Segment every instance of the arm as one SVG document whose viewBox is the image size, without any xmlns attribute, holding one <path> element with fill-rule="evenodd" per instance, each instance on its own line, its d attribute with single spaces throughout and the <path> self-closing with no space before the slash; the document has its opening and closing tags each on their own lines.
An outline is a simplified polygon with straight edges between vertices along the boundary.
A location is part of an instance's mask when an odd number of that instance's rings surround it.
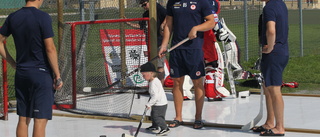
<svg viewBox="0 0 320 137">
<path fill-rule="evenodd" d="M 150 99 L 146 105 L 147 108 L 150 109 L 150 107 L 154 105 L 161 99 L 161 95 L 159 94 L 160 92 L 160 88 L 161 88 L 163 87 L 159 87 L 156 85 L 157 84 L 153 82 L 153 83 L 148 86 L 150 86 L 149 89 Z M 162 84 L 160 83 L 158 84 L 162 86 Z"/>
<path fill-rule="evenodd" d="M 0 53 L 4 60 L 5 59 L 15 70 L 16 66 L 16 63 L 8 51 L 6 45 L 5 47 L 4 41 L 5 41 L 7 37 L 4 36 L 0 34 Z"/>
<path fill-rule="evenodd" d="M 53 39 L 51 36 L 50 38 L 48 38 L 44 39 L 44 40 L 46 51 L 50 65 L 52 69 L 55 76 L 54 80 L 55 82 L 53 83 L 56 83 L 60 78 L 61 80 L 61 78 L 58 65 L 57 53 L 56 48 L 54 44 Z M 57 90 L 61 89 L 61 88 L 63 84 L 63 82 L 61 82 L 60 85 L 54 85 L 54 88 Z"/>
<path fill-rule="evenodd" d="M 163 37 L 164 33 L 164 28 L 166 24 L 166 17 L 162 23 L 161 22 L 160 29 L 161 32 L 160 33 Z"/>
<path fill-rule="evenodd" d="M 126 24 L 136 29 L 139 29 L 140 27 L 141 26 L 137 23 L 126 22 Z"/>
<path fill-rule="evenodd" d="M 156 104 L 158 97 L 159 99 L 159 95 L 156 94 L 154 90 L 150 90 L 152 91 L 149 91 L 150 95 L 150 99 L 148 103 L 147 102 L 146 106 L 149 110 L 151 107 L 151 106 L 155 105 L 155 102 Z"/>
<path fill-rule="evenodd" d="M 276 25 L 274 21 L 268 21 L 266 25 L 266 34 L 267 42 L 268 44 L 263 47 L 262 52 L 263 53 L 270 53 L 273 49 L 275 44 L 276 36 L 276 30 L 275 25 Z"/>
<path fill-rule="evenodd" d="M 172 32 L 173 17 L 171 16 L 166 16 L 165 21 L 166 19 L 166 25 L 164 27 L 163 38 L 160 50 L 159 49 L 158 55 L 160 58 L 166 55 L 163 54 L 161 54 L 167 50 L 167 47 L 169 42 L 170 36 Z"/>
<path fill-rule="evenodd" d="M 211 14 L 205 17 L 205 19 L 206 21 L 203 23 L 199 25 L 193 27 L 190 31 L 188 35 L 188 36 L 190 40 L 195 38 L 198 36 L 196 35 L 198 31 L 207 31 L 213 28 L 214 28 L 215 23 L 214 19 L 214 15 L 212 14 Z"/>
<path fill-rule="evenodd" d="M 140 25 L 137 23 L 125 22 L 126 24 L 136 29 L 140 29 Z M 127 19 L 125 18 L 127 17 L 123 16 L 124 19 Z"/>
</svg>

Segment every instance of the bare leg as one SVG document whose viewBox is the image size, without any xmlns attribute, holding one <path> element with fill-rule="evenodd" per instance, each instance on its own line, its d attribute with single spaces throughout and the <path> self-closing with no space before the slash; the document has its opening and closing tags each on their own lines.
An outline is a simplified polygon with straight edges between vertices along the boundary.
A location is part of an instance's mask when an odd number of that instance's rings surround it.
<svg viewBox="0 0 320 137">
<path fill-rule="evenodd" d="M 45 137 L 45 131 L 48 120 L 46 119 L 39 119 L 35 118 L 34 121 L 33 133 L 33 137 Z"/>
<path fill-rule="evenodd" d="M 184 75 L 183 77 L 175 78 L 173 78 L 174 83 L 172 91 L 173 95 L 175 109 L 176 115 L 175 120 L 182 121 L 182 113 L 183 97 L 183 91 L 182 87 L 184 80 Z M 174 124 L 169 124 L 169 128 L 170 127 L 174 126 Z"/>
<path fill-rule="evenodd" d="M 28 127 L 31 119 L 27 117 L 19 116 L 19 119 L 16 130 L 16 136 L 19 137 L 28 137 Z"/>
<path fill-rule="evenodd" d="M 281 86 L 270 86 L 268 87 L 267 87 L 270 93 L 272 101 L 274 115 L 276 124 L 275 123 L 275 128 L 272 129 L 274 133 L 281 133 L 281 134 L 285 132 L 284 125 L 284 103 L 281 91 Z"/>
<path fill-rule="evenodd" d="M 195 80 L 192 80 L 194 85 L 195 95 L 196 111 L 195 120 L 202 120 L 202 112 L 204 101 L 204 94 L 205 96 L 203 82 L 203 77 L 200 78 Z"/>
<path fill-rule="evenodd" d="M 275 121 L 274 115 L 272 99 L 270 93 L 269 89 L 267 88 L 263 85 L 264 92 L 265 94 L 266 104 L 267 114 L 267 118 L 265 124 L 263 126 L 264 128 L 269 129 L 273 128 L 274 126 L 274 119 Z"/>
</svg>

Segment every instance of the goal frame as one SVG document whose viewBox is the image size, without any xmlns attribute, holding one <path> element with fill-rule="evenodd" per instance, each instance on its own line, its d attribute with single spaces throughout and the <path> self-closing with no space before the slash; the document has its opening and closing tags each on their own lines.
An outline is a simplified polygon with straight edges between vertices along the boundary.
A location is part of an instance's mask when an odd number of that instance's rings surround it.
<svg viewBox="0 0 320 137">
<path fill-rule="evenodd" d="M 8 102 L 9 104 L 8 99 L 8 87 L 7 72 L 7 64 L 6 60 L 2 59 L 2 89 L 0 89 L 1 90 L 3 91 L 3 100 L 0 100 L 3 105 L 3 108 L 0 108 L 0 110 L 2 109 L 3 116 L 1 117 L 0 118 L 2 120 L 8 120 Z M 6 44 L 6 42 L 3 43 Z"/>
<path fill-rule="evenodd" d="M 71 66 L 71 71 L 72 86 L 71 90 L 72 98 L 72 104 L 58 104 L 60 105 L 55 104 L 53 105 L 53 109 L 57 109 L 61 108 L 68 109 L 74 109 L 76 108 L 77 100 L 77 78 L 76 69 L 77 71 L 76 65 L 77 61 L 76 60 L 77 57 L 76 52 L 76 47 L 77 43 L 76 38 L 76 26 L 81 25 L 99 24 L 106 23 L 119 23 L 123 22 L 123 23 L 127 22 L 138 21 L 146 21 L 148 22 L 148 26 L 150 26 L 149 18 L 132 18 L 130 19 L 119 19 L 105 20 L 85 21 L 80 21 L 68 22 L 64 23 L 67 24 L 71 25 L 70 32 L 71 30 Z M 148 51 L 148 57 L 150 60 L 150 45 L 148 41 L 147 45 Z M 147 35 L 148 39 L 150 39 L 150 37 L 149 33 Z M 148 27 L 148 33 L 149 31 L 150 31 Z"/>
</svg>

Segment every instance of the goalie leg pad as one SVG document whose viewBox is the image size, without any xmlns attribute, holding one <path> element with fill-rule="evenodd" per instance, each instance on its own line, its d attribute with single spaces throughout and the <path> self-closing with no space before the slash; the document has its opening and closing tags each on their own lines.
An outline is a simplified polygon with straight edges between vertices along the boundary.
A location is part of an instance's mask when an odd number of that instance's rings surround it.
<svg viewBox="0 0 320 137">
<path fill-rule="evenodd" d="M 218 70 L 214 72 L 214 75 L 216 80 L 215 87 L 217 91 L 220 95 L 220 96 L 225 97 L 231 96 L 230 95 L 230 91 L 229 91 L 225 88 L 223 84 L 224 76 L 223 71 L 220 69 L 216 69 Z"/>
<path fill-rule="evenodd" d="M 217 71 L 215 70 L 207 72 L 205 79 L 205 86 L 204 84 L 205 90 L 205 95 L 207 98 L 214 99 L 218 99 L 224 97 L 226 97 L 230 95 L 230 92 L 222 86 L 220 85 L 221 83 L 221 79 L 217 77 L 216 76 Z"/>
<path fill-rule="evenodd" d="M 205 95 L 207 98 L 214 99 L 222 98 L 218 93 L 216 90 L 215 85 L 215 79 L 213 75 L 214 75 L 214 71 L 210 71 L 212 72 L 208 72 L 205 77 L 205 81 L 204 85 L 205 91 Z"/>
<path fill-rule="evenodd" d="M 236 43 L 234 42 L 229 42 L 229 43 L 225 45 L 226 53 L 228 61 L 231 65 L 231 69 L 232 67 L 234 77 L 238 77 L 243 70 L 241 65 L 239 63 L 238 47 Z"/>
<path fill-rule="evenodd" d="M 191 89 L 193 87 L 193 83 L 191 79 L 187 74 L 184 79 L 183 88 L 184 99 L 193 99 L 194 95 L 192 94 Z"/>
</svg>

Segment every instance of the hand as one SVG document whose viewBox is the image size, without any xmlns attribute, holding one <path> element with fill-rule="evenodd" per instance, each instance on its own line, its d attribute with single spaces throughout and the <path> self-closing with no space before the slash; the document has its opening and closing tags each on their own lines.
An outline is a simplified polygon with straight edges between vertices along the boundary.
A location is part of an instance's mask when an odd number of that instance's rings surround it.
<svg viewBox="0 0 320 137">
<path fill-rule="evenodd" d="M 267 46 L 269 45 L 265 45 L 264 47 L 263 45 L 262 52 L 263 53 L 268 54 L 272 52 L 273 48 L 273 46 L 269 47 Z"/>
<path fill-rule="evenodd" d="M 161 45 L 161 46 L 158 53 L 159 58 L 161 58 L 166 55 L 164 54 L 167 50 L 166 46 Z"/>
<path fill-rule="evenodd" d="M 190 31 L 188 35 L 188 38 L 191 40 L 197 37 L 197 31 L 196 27 L 193 27 Z"/>
<path fill-rule="evenodd" d="M 54 83 L 54 89 L 56 90 L 60 90 L 62 88 L 63 82 L 61 78 L 60 77 L 56 77 L 54 80 L 55 85 Z"/>
<path fill-rule="evenodd" d="M 152 107 L 150 107 L 146 105 L 146 109 L 148 110 Z"/>
<path fill-rule="evenodd" d="M 131 25 L 131 23 L 129 22 L 124 22 L 128 25 Z M 127 19 L 126 16 L 123 16 L 123 19 Z"/>
</svg>

